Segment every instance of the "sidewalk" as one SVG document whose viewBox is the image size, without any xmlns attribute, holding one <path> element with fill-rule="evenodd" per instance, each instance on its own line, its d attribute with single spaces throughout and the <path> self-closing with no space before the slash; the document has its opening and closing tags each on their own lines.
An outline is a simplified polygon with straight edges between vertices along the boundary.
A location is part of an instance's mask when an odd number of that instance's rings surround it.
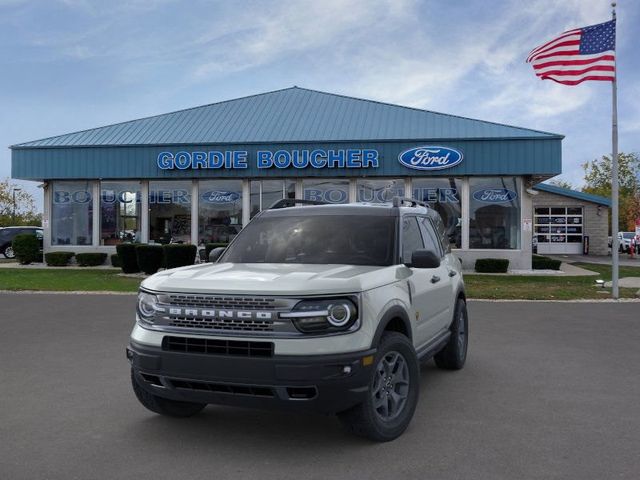
<svg viewBox="0 0 640 480">
<path fill-rule="evenodd" d="M 109 264 L 106 264 L 98 266 L 94 266 L 86 267 L 80 266 L 76 263 L 61 267 L 49 266 L 45 263 L 34 263 L 27 265 L 21 265 L 17 262 L 6 262 L 0 262 L 0 269 L 40 269 L 55 270 L 53 269 L 64 270 L 76 269 L 80 270 L 97 269 L 113 271 L 120 271 L 120 268 L 113 267 Z"/>
<path fill-rule="evenodd" d="M 510 270 L 506 273 L 479 273 L 472 270 L 467 270 L 463 271 L 463 275 L 473 275 L 504 276 L 596 276 L 601 274 L 563 262 L 559 270 Z"/>
<path fill-rule="evenodd" d="M 591 263 L 611 265 L 612 259 L 610 255 L 605 256 L 591 255 L 552 255 L 550 254 L 545 256 L 559 260 L 568 263 Z M 637 255 L 632 258 L 627 254 L 619 253 L 619 265 L 624 266 L 635 266 L 640 267 L 640 259 Z"/>
</svg>

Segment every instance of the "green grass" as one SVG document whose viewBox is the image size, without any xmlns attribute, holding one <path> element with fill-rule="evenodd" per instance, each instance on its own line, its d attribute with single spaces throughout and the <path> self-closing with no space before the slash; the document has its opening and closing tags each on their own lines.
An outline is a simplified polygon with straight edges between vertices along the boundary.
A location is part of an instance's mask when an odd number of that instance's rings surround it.
<svg viewBox="0 0 640 480">
<path fill-rule="evenodd" d="M 1 268 L 0 273 L 0 290 L 11 290 L 15 291 L 26 290 L 51 291 L 103 291 L 126 292 L 136 292 L 140 283 L 140 279 L 122 277 L 118 276 L 119 271 L 90 269 L 82 270 L 77 269 L 69 270 L 25 269 Z"/>
<path fill-rule="evenodd" d="M 465 281 L 469 298 L 493 299 L 558 300 L 605 298 L 610 298 L 610 293 L 598 293 L 603 290 L 595 285 L 595 279 L 610 280 L 611 268 L 606 265 L 579 263 L 574 265 L 600 273 L 600 276 L 552 276 L 477 275 L 471 274 L 465 275 Z M 37 269 L 1 268 L 0 273 L 0 290 L 81 291 L 100 291 L 133 292 L 137 291 L 140 280 L 118 276 L 118 271 L 93 269 Z M 640 276 L 640 267 L 620 267 L 620 277 Z M 620 297 L 630 298 L 635 297 L 636 289 L 620 288 Z"/>
<path fill-rule="evenodd" d="M 594 285 L 596 279 L 611 280 L 611 267 L 606 265 L 583 263 L 577 263 L 576 266 L 600 273 L 600 276 L 518 276 L 480 275 L 468 274 L 464 276 L 468 298 L 493 299 L 561 300 L 586 299 L 598 299 L 611 298 L 610 293 L 600 293 L 603 289 Z M 640 267 L 620 267 L 620 277 L 640 276 Z M 637 289 L 620 288 L 620 298 L 634 298 Z"/>
</svg>

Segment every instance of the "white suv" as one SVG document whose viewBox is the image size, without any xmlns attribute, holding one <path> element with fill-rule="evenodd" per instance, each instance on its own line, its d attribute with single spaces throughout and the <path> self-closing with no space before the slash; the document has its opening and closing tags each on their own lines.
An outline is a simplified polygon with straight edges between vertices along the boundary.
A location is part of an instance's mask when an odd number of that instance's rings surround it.
<svg viewBox="0 0 640 480">
<path fill-rule="evenodd" d="M 193 416 L 210 403 L 255 407 L 278 407 L 335 414 L 355 433 L 380 442 L 394 439 L 407 428 L 418 402 L 420 374 L 419 362 L 433 357 L 440 368 L 455 370 L 463 367 L 467 355 L 468 320 L 460 261 L 451 254 L 443 223 L 436 212 L 417 201 L 395 198 L 392 204 L 317 205 L 310 201 L 285 199 L 255 217 L 226 248 L 212 251 L 210 263 L 163 271 L 144 280 L 138 298 L 136 321 L 127 350 L 134 392 L 144 406 L 160 415 Z"/>
</svg>

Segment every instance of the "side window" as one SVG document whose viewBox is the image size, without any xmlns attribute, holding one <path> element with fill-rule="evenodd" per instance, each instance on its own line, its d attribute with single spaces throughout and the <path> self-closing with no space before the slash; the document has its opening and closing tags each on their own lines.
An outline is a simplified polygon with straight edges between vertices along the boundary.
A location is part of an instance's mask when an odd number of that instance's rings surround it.
<svg viewBox="0 0 640 480">
<path fill-rule="evenodd" d="M 423 241 L 417 221 L 417 218 L 412 216 L 407 216 L 402 219 L 402 259 L 403 263 L 410 263 L 413 251 L 424 248 Z"/>
<path fill-rule="evenodd" d="M 442 247 L 435 232 L 434 227 L 430 220 L 425 217 L 420 217 L 419 222 L 424 240 L 425 248 L 432 251 L 441 257 L 443 256 L 443 252 Z"/>
</svg>

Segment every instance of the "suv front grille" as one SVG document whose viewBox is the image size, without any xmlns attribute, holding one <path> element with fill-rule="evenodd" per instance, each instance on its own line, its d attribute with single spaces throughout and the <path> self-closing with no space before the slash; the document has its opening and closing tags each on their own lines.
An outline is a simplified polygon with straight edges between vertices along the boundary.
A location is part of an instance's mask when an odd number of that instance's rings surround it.
<svg viewBox="0 0 640 480">
<path fill-rule="evenodd" d="M 252 310 L 272 310 L 277 309 L 274 298 L 257 297 L 204 295 L 184 294 L 172 294 L 168 296 L 168 304 L 173 306 L 186 307 L 196 307 L 212 309 L 229 309 Z"/>
<path fill-rule="evenodd" d="M 216 355 L 225 355 L 251 357 L 273 357 L 274 344 L 270 342 L 243 341 L 211 339 L 184 337 L 167 336 L 163 338 L 162 346 L 163 350 L 187 353 L 198 353 Z"/>
<path fill-rule="evenodd" d="M 295 298 L 233 295 L 194 293 L 162 293 L 157 294 L 159 308 L 150 324 L 157 329 L 176 333 L 185 332 L 209 335 L 218 334 L 222 335 L 245 336 L 299 335 L 299 333 L 291 321 L 282 320 L 279 316 L 281 312 L 290 312 L 300 300 Z"/>
<path fill-rule="evenodd" d="M 225 319 L 217 318 L 188 317 L 170 316 L 169 317 L 169 325 L 177 327 L 203 329 L 238 331 L 263 332 L 268 332 L 273 331 L 273 321 L 265 320 Z"/>
<path fill-rule="evenodd" d="M 168 379 L 168 381 L 174 388 L 212 392 L 217 393 L 223 393 L 235 395 L 245 395 L 261 397 L 275 397 L 274 392 L 272 388 L 268 387 L 249 385 L 238 385 L 219 383 L 207 382 L 188 380 Z"/>
</svg>

